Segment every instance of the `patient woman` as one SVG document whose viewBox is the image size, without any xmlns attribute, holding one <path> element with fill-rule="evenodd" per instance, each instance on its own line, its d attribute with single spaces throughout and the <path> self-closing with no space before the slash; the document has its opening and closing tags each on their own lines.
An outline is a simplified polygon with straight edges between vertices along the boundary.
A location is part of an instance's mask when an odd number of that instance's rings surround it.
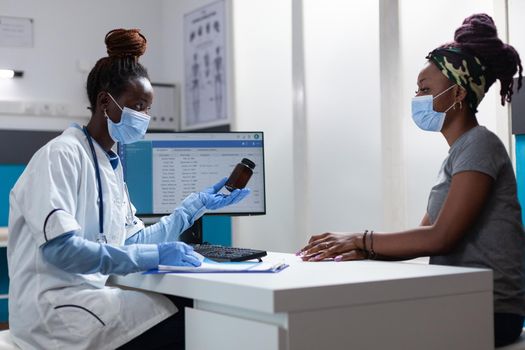
<svg viewBox="0 0 525 350">
<path fill-rule="evenodd" d="M 412 118 L 422 130 L 441 132 L 450 148 L 439 173 L 437 184 L 431 189 L 426 212 L 420 227 L 400 232 L 325 233 L 311 237 L 308 244 L 299 253 L 305 261 L 320 261 L 331 257 L 336 261 L 367 259 L 397 260 L 429 255 L 431 264 L 489 268 L 493 270 L 494 282 L 494 307 L 495 345 L 502 346 L 514 342 L 519 336 L 523 326 L 525 311 L 525 239 L 512 164 L 503 144 L 495 134 L 478 124 L 476 117 L 477 107 L 492 84 L 499 80 L 502 105 L 511 101 L 513 90 L 513 76 L 519 71 L 518 90 L 521 86 L 522 70 L 520 58 L 515 49 L 498 38 L 496 27 L 491 17 L 485 14 L 477 14 L 467 18 L 455 33 L 454 41 L 436 48 L 427 57 L 428 61 L 417 77 L 418 90 L 412 101 Z"/>
</svg>

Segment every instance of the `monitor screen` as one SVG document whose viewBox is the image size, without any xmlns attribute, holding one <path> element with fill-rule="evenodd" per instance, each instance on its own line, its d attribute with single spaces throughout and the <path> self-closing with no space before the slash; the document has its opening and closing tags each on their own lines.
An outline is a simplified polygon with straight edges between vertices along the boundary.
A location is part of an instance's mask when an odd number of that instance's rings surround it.
<svg viewBox="0 0 525 350">
<path fill-rule="evenodd" d="M 224 177 L 228 177 L 236 165 L 245 157 L 256 163 L 253 174 L 246 187 L 251 189 L 251 194 L 238 204 L 208 212 L 208 214 L 249 215 L 265 214 L 264 142 L 263 132 L 177 132 L 175 133 L 149 133 L 140 141 L 127 145 L 119 145 L 119 153 L 124 171 L 124 177 L 127 184 L 132 202 L 137 209 L 137 216 L 156 216 L 170 214 L 190 193 L 200 191 L 216 183 Z M 228 193 L 224 187 L 221 192 Z"/>
</svg>

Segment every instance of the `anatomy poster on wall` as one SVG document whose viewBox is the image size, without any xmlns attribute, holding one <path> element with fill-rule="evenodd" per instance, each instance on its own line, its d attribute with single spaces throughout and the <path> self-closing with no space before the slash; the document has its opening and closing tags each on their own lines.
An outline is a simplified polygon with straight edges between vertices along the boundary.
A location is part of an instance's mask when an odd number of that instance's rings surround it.
<svg viewBox="0 0 525 350">
<path fill-rule="evenodd" d="M 185 84 L 184 94 L 185 106 L 182 121 L 182 129 L 192 129 L 227 124 L 228 122 L 226 58 L 225 1 L 221 0 L 198 9 L 184 16 L 184 50 Z"/>
</svg>

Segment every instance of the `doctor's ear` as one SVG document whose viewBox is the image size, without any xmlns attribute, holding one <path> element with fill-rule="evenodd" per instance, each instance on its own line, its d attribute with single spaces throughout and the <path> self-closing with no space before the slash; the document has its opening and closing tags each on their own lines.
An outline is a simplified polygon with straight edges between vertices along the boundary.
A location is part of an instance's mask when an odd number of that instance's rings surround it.
<svg viewBox="0 0 525 350">
<path fill-rule="evenodd" d="M 102 91 L 97 94 L 97 102 L 96 109 L 104 110 L 107 109 L 108 106 L 110 102 L 110 99 L 107 93 L 108 92 Z"/>
</svg>

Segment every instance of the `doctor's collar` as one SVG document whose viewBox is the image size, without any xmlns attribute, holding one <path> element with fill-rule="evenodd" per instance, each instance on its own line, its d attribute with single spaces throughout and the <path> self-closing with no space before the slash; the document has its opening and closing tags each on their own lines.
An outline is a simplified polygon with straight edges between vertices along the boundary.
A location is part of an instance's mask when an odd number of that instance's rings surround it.
<svg viewBox="0 0 525 350">
<path fill-rule="evenodd" d="M 90 136 L 94 143 L 98 145 L 104 152 L 108 158 L 113 169 L 115 170 L 117 167 L 119 163 L 119 158 L 117 154 L 112 150 L 110 150 L 107 152 L 99 145 L 95 139 Z M 77 123 L 73 123 L 69 126 L 79 130 L 81 131 L 84 129 Z"/>
</svg>

